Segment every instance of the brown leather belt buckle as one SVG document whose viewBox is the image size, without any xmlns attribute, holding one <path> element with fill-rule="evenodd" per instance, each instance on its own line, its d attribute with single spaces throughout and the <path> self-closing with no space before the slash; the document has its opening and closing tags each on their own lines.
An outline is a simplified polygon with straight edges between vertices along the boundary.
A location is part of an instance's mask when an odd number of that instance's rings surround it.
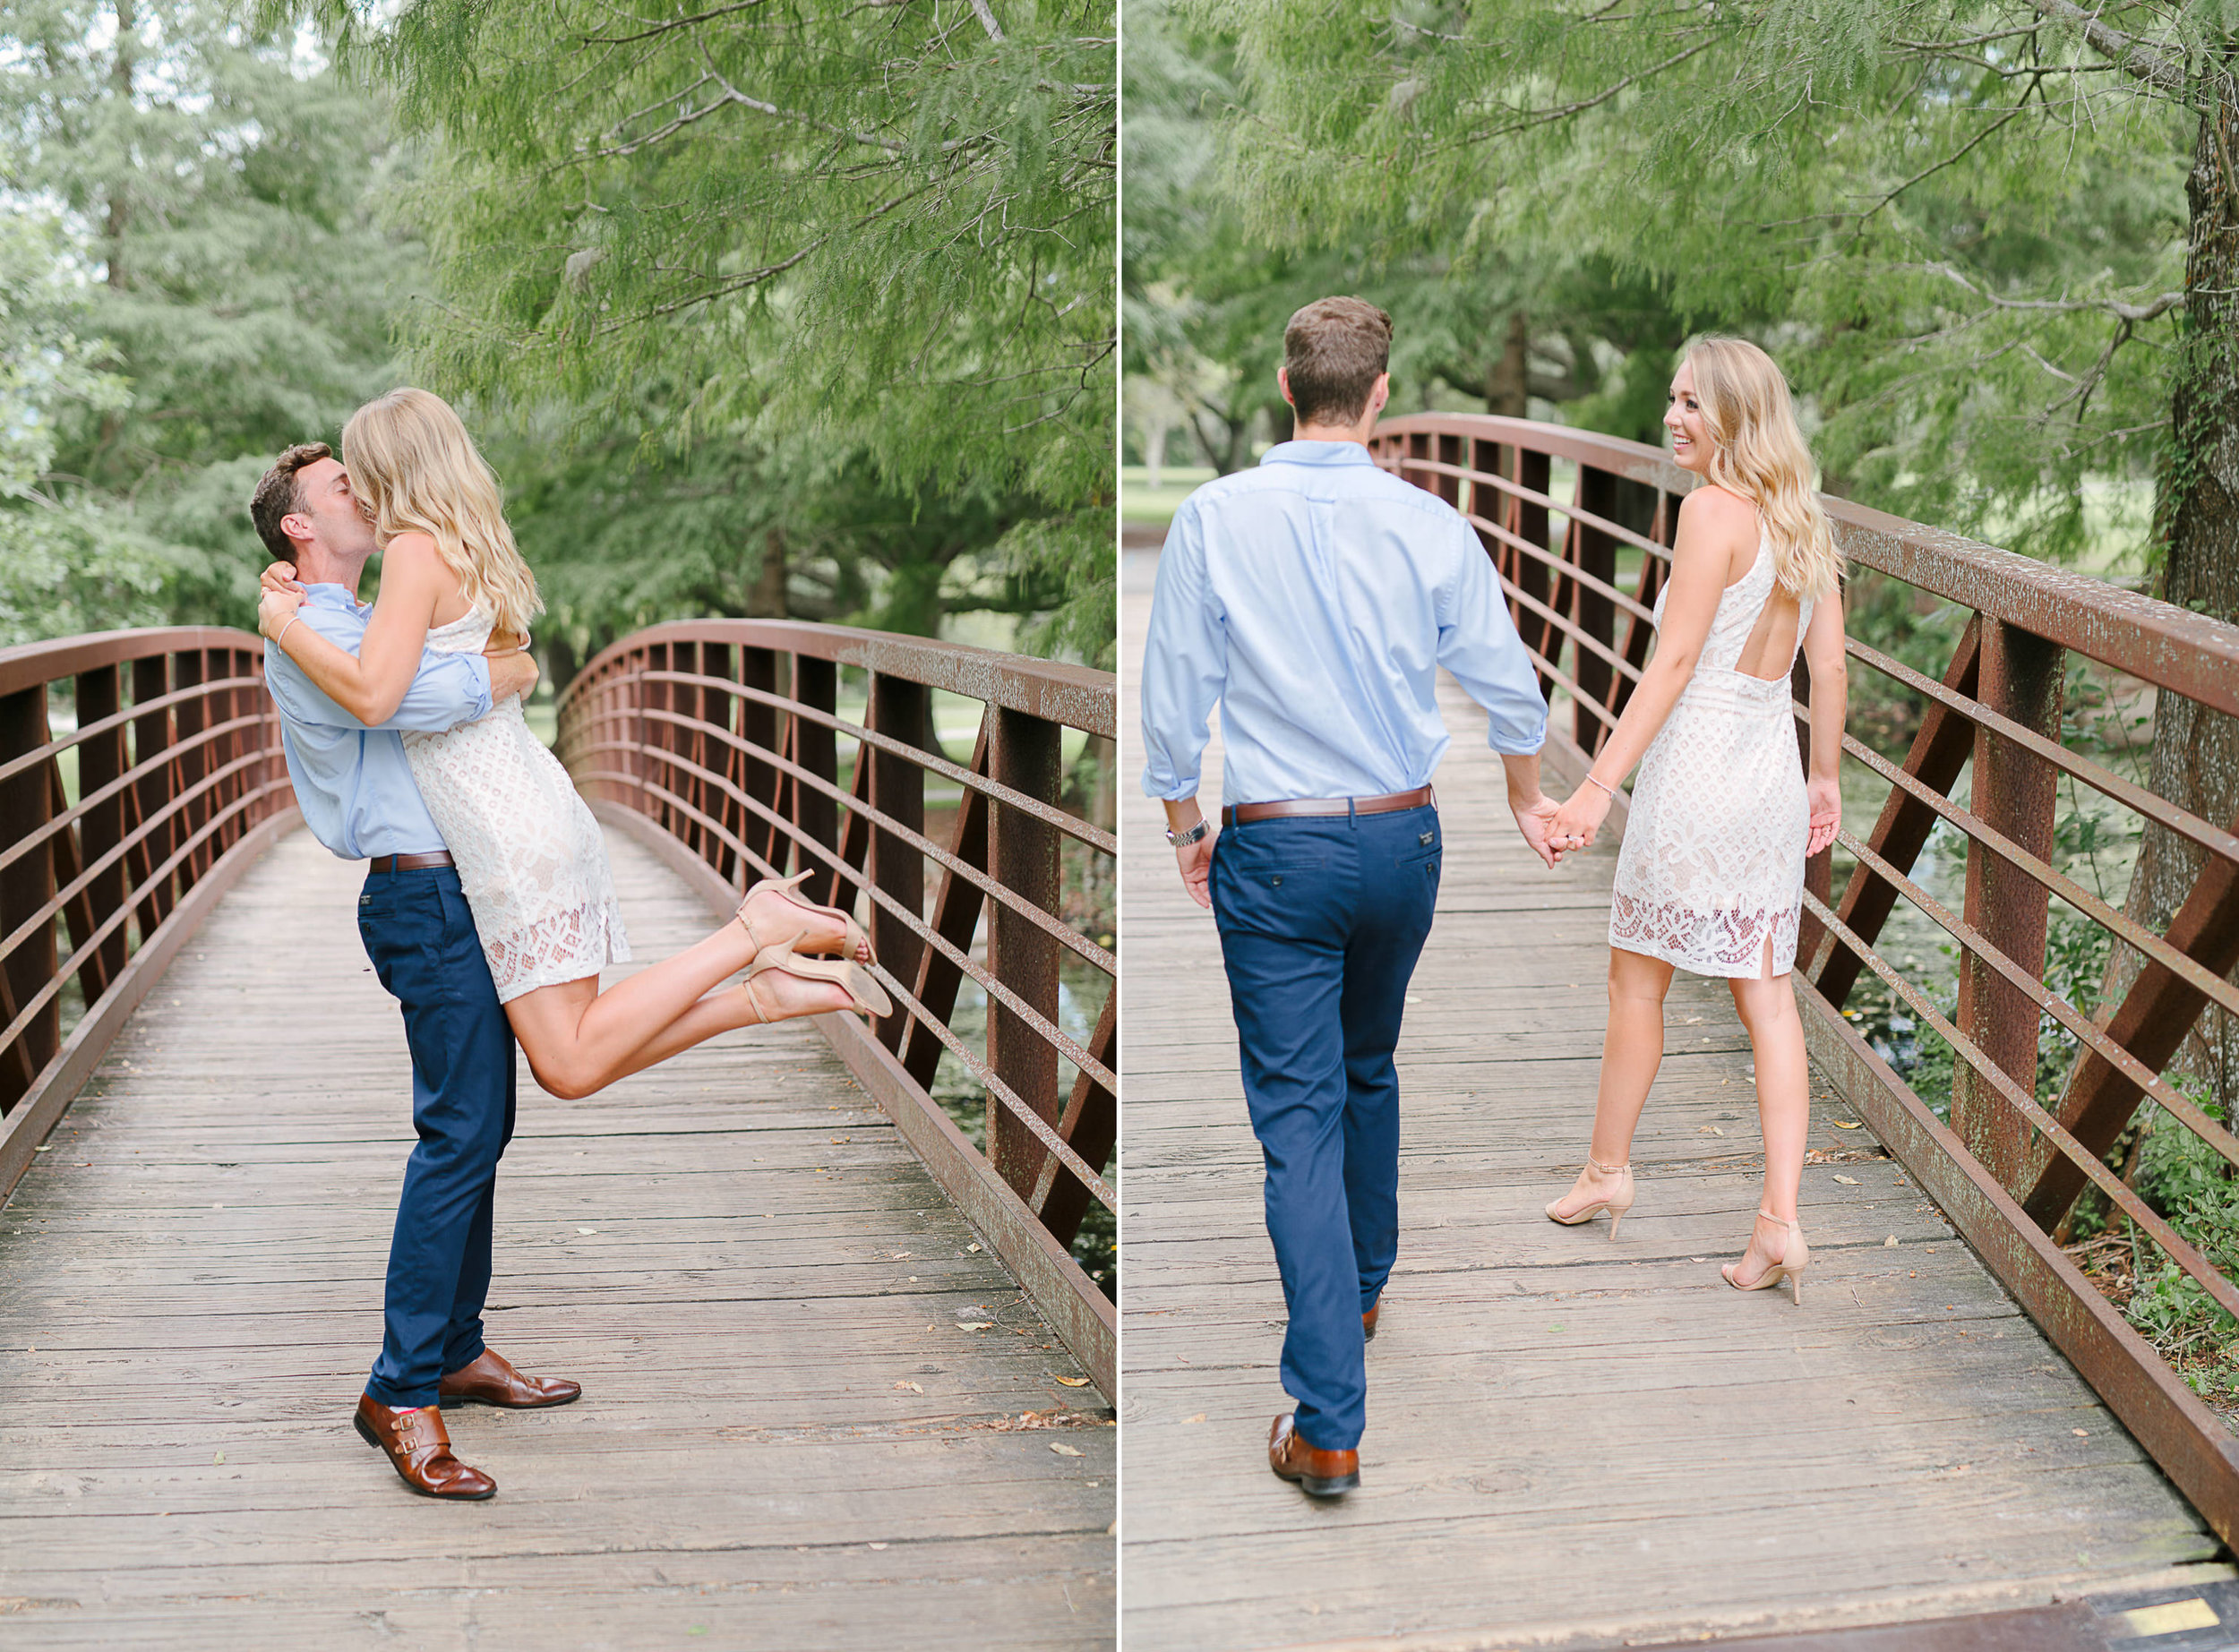
<svg viewBox="0 0 2239 1652">
<path fill-rule="evenodd" d="M 383 875 L 397 871 L 452 866 L 454 862 L 448 852 L 430 852 L 371 858 L 369 861 L 369 874 Z"/>
<path fill-rule="evenodd" d="M 1381 814 L 1431 805 L 1436 801 L 1433 787 L 1427 785 L 1406 792 L 1360 798 L 1280 800 L 1226 806 L 1221 810 L 1223 827 L 1270 818 Z"/>
</svg>

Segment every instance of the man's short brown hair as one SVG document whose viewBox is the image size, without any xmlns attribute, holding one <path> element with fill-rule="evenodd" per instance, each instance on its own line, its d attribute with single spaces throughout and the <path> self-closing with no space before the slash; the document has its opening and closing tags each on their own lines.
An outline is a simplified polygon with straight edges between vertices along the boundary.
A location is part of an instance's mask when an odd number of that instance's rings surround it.
<svg viewBox="0 0 2239 1652">
<path fill-rule="evenodd" d="M 297 475 L 303 467 L 332 456 L 330 448 L 325 443 L 313 442 L 292 445 L 262 477 L 253 492 L 250 505 L 252 521 L 265 545 L 275 560 L 293 562 L 297 553 L 281 526 L 282 518 L 303 509 Z"/>
<path fill-rule="evenodd" d="M 1293 407 L 1300 424 L 1350 425 L 1361 417 L 1377 377 L 1387 371 L 1393 328 L 1390 316 L 1381 309 L 1352 296 L 1334 296 L 1317 301 L 1299 309 L 1290 319 L 1284 333 L 1285 369 Z"/>
</svg>

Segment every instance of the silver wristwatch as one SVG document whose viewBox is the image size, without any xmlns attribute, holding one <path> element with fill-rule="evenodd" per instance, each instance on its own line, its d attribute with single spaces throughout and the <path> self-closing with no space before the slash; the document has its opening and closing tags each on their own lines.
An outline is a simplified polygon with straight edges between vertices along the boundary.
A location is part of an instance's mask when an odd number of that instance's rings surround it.
<svg viewBox="0 0 2239 1652">
<path fill-rule="evenodd" d="M 1210 830 L 1210 821 L 1202 817 L 1196 825 L 1183 831 L 1178 832 L 1169 826 L 1164 834 L 1170 844 L 1177 848 L 1186 847 L 1200 841 L 1207 835 Z"/>
</svg>

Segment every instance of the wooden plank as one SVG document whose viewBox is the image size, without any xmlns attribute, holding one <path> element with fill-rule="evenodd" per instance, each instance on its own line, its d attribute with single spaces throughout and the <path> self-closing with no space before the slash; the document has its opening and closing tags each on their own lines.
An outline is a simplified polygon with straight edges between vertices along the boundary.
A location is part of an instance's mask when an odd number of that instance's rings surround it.
<svg viewBox="0 0 2239 1652">
<path fill-rule="evenodd" d="M 395 1007 L 369 973 L 351 920 L 360 876 L 297 832 L 250 868 L 150 991 L 0 1214 L 0 1642 L 253 1648 L 384 1633 L 407 1644 L 652 1644 L 1111 1648 L 1117 1431 L 1079 1365 L 810 1023 L 735 1032 L 581 1103 L 553 1100 L 521 1074 L 519 1127 L 500 1173 L 490 1340 L 530 1368 L 574 1374 L 586 1398 L 553 1412 L 451 1412 L 460 1451 L 500 1479 L 493 1502 L 455 1509 L 413 1500 L 347 1425 L 379 1338 L 381 1292 L 399 1171 L 410 1143 L 407 1066 Z M 612 852 L 638 955 L 664 956 L 706 929 L 701 897 L 626 838 Z"/>
<path fill-rule="evenodd" d="M 1634 1151 L 1642 1191 L 1621 1240 L 1547 1223 L 1539 1207 L 1566 1187 L 1583 1151 L 1598 1066 L 1611 843 L 1549 873 L 1514 838 L 1478 712 L 1446 684 L 1441 700 L 1455 740 L 1437 779 L 1446 844 L 1439 919 L 1413 984 L 1402 1047 L 1402 1247 L 1373 1346 L 1362 1490 L 1334 1507 L 1309 1502 L 1265 1470 L 1266 1421 L 1286 1405 L 1276 1377 L 1283 1303 L 1262 1222 L 1260 1153 L 1246 1121 L 1211 918 L 1185 902 L 1148 801 L 1123 800 L 1125 1017 L 1131 1046 L 1124 1153 L 1125 1629 L 1129 1644 L 1197 1647 L 1606 1645 L 2002 1610 L 2151 1577 L 2229 1575 L 2206 1525 L 1978 1260 L 1815 1068 L 1802 1216 L 1814 1251 L 1806 1305 L 1727 1289 L 1715 1271 L 1745 1241 L 1762 1171 L 1747 1047 L 1723 985 L 1681 975 L 1667 1002 L 1666 1060 Z M 1154 558 L 1123 561 L 1123 627 L 1140 638 Z"/>
</svg>

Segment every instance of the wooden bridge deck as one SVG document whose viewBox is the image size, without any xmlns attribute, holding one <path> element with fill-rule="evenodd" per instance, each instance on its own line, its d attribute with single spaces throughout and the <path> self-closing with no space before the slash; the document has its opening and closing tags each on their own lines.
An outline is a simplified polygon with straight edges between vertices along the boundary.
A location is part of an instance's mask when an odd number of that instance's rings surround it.
<svg viewBox="0 0 2239 1652">
<path fill-rule="evenodd" d="M 453 1507 L 412 1497 L 347 1420 L 378 1341 L 384 1256 L 410 1130 L 407 1065 L 398 1014 L 366 967 L 352 918 L 360 876 L 298 831 L 248 871 L 133 1020 L 0 1216 L 0 1646 L 644 1648 L 1093 1648 L 1112 1644 L 1115 1433 L 1073 1361 L 811 1027 L 737 1032 L 584 1103 L 554 1101 L 522 1075 L 519 1132 L 501 1170 L 491 1342 L 530 1369 L 577 1377 L 585 1398 L 553 1412 L 450 1412 L 461 1454 L 498 1478 L 496 1501 Z M 705 909 L 643 850 L 619 837 L 610 846 L 639 955 L 662 956 L 706 929 Z"/>
<path fill-rule="evenodd" d="M 1641 1192 L 1622 1238 L 1548 1224 L 1540 1206 L 1567 1186 L 1582 1159 L 1598 1064 L 1612 843 L 1548 873 L 1515 838 L 1479 714 L 1448 684 L 1453 747 L 1437 780 L 1447 846 L 1438 920 L 1414 983 L 1403 1044 L 1402 1247 L 1369 1362 L 1362 1490 L 1337 1504 L 1314 1504 L 1266 1472 L 1264 1434 L 1284 1401 L 1275 1373 L 1283 1318 L 1213 922 L 1181 894 L 1152 802 L 1124 801 L 1126 994 L 1123 1638 L 1129 1648 L 1473 1648 L 1608 1644 L 1953 1615 L 2133 1585 L 2229 1576 L 2200 1520 L 1943 1221 L 1814 1074 L 1811 1148 L 1834 1160 L 1806 1169 L 1802 1217 L 1814 1250 L 1805 1305 L 1725 1288 L 1715 1268 L 1745 1243 L 1761 1172 L 1747 1047 L 1723 986 L 1681 975 L 1669 1001 L 1668 1056 L 1634 1151 Z M 1123 657 L 1138 660 L 1154 555 L 1123 567 Z"/>
</svg>

